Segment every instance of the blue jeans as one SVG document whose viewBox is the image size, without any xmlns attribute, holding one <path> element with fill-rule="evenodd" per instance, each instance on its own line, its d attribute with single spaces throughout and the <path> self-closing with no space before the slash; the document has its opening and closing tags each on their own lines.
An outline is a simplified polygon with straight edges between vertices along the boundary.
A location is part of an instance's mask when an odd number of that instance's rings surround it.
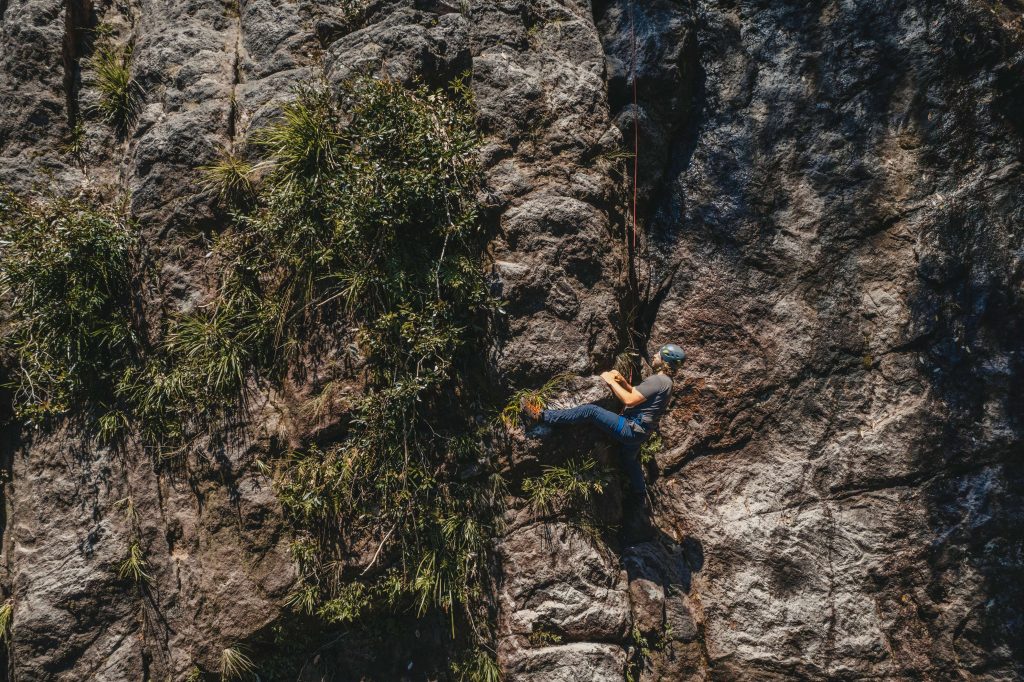
<svg viewBox="0 0 1024 682">
<path fill-rule="evenodd" d="M 593 404 L 588 404 L 562 410 L 544 410 L 541 415 L 540 422 L 546 424 L 573 424 L 588 422 L 622 445 L 620 452 L 623 467 L 629 480 L 632 494 L 641 497 L 647 493 L 643 470 L 638 457 L 639 451 L 648 434 L 636 434 L 625 417 Z"/>
</svg>

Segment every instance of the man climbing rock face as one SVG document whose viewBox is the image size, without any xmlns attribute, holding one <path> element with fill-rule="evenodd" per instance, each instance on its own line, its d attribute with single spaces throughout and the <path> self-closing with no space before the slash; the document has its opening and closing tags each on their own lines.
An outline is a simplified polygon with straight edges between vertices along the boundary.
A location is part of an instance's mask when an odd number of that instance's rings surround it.
<svg viewBox="0 0 1024 682">
<path fill-rule="evenodd" d="M 685 359 L 685 353 L 677 344 L 666 344 L 658 349 L 650 365 L 655 372 L 637 386 L 633 386 L 616 370 L 603 372 L 601 376 L 624 406 L 623 412 L 618 414 L 592 403 L 562 410 L 543 410 L 534 403 L 525 400 L 521 407 L 528 418 L 541 423 L 553 425 L 588 422 L 621 444 L 622 465 L 629 479 L 631 496 L 641 505 L 646 496 L 646 487 L 643 470 L 638 457 L 641 446 L 653 433 L 660 417 L 668 405 L 672 387 L 672 377 Z"/>
</svg>

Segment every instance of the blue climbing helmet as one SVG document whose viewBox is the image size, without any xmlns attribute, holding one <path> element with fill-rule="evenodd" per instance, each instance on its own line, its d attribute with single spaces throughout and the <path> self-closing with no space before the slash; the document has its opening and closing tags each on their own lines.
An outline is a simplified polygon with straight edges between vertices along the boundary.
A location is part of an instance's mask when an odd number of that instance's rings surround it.
<svg viewBox="0 0 1024 682">
<path fill-rule="evenodd" d="M 683 349 L 679 346 L 675 344 L 670 343 L 661 346 L 657 352 L 657 356 L 670 365 L 674 367 L 679 365 L 686 359 L 686 355 Z"/>
</svg>

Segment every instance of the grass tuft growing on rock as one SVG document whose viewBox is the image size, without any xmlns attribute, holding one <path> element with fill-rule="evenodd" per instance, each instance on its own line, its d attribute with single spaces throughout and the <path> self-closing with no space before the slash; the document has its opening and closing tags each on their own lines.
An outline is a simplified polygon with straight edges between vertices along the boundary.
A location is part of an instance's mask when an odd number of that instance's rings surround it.
<svg viewBox="0 0 1024 682">
<path fill-rule="evenodd" d="M 0 638 L 5 644 L 9 644 L 10 640 L 13 617 L 14 604 L 13 599 L 9 598 L 0 606 Z"/>
<path fill-rule="evenodd" d="M 256 172 L 255 166 L 229 150 L 222 148 L 214 162 L 208 165 L 200 167 L 200 171 L 204 174 L 204 186 L 217 194 L 221 201 L 231 205 L 245 204 L 253 197 L 255 190 L 253 178 Z"/>
<path fill-rule="evenodd" d="M 141 108 L 143 90 L 131 74 L 131 65 L 133 50 L 131 45 L 118 46 L 104 38 L 97 43 L 94 54 L 89 61 L 92 73 L 92 80 L 98 94 L 97 110 L 103 119 L 122 134 L 130 129 L 136 121 Z"/>
<path fill-rule="evenodd" d="M 483 648 L 477 648 L 472 650 L 461 660 L 452 664 L 452 673 L 459 682 L 501 682 L 502 678 L 501 671 L 492 652 Z"/>
<path fill-rule="evenodd" d="M 524 403 L 537 406 L 541 409 L 545 409 L 553 396 L 560 390 L 574 377 L 570 374 L 564 373 L 555 376 L 549 380 L 538 389 L 526 389 L 515 392 L 509 401 L 503 408 L 499 414 L 499 421 L 508 429 L 514 429 L 519 422 L 521 408 Z"/>
<path fill-rule="evenodd" d="M 152 579 L 145 571 L 147 564 L 145 560 L 143 551 L 138 541 L 134 541 L 130 544 L 127 556 L 120 564 L 118 568 L 118 576 L 122 579 L 128 579 L 137 584 L 144 582 L 148 582 Z"/>
<path fill-rule="evenodd" d="M 561 466 L 544 466 L 540 476 L 524 480 L 522 486 L 532 512 L 538 516 L 548 516 L 558 513 L 586 511 L 586 507 L 608 487 L 605 471 L 591 458 L 571 459 Z"/>
<path fill-rule="evenodd" d="M 16 415 L 30 424 L 67 412 L 75 404 L 107 405 L 113 398 L 115 387 L 138 346 L 129 298 L 137 240 L 130 225 L 114 211 L 94 207 L 87 200 L 52 197 L 45 200 L 24 200 L 0 189 L 0 293 L 8 312 L 0 322 L 3 333 L 2 347 L 12 368 Z"/>
<path fill-rule="evenodd" d="M 225 681 L 232 680 L 239 680 L 254 676 L 256 671 L 256 667 L 251 659 L 242 650 L 237 647 L 227 647 L 222 650 L 220 671 L 221 675 L 221 680 Z"/>
<path fill-rule="evenodd" d="M 77 164 L 83 165 L 85 156 L 86 132 L 82 122 L 78 120 L 71 128 L 68 135 L 61 146 L 61 152 L 72 158 Z"/>
</svg>

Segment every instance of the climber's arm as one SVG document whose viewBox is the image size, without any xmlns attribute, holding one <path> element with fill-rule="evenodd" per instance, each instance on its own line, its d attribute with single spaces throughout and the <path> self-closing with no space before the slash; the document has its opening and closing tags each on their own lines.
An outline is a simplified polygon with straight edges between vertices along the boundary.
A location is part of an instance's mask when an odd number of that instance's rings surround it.
<svg viewBox="0 0 1024 682">
<path fill-rule="evenodd" d="M 625 378 L 616 370 L 607 371 L 600 375 L 608 384 L 618 399 L 627 407 L 633 407 L 642 403 L 646 400 L 645 396 L 627 382 Z"/>
</svg>

